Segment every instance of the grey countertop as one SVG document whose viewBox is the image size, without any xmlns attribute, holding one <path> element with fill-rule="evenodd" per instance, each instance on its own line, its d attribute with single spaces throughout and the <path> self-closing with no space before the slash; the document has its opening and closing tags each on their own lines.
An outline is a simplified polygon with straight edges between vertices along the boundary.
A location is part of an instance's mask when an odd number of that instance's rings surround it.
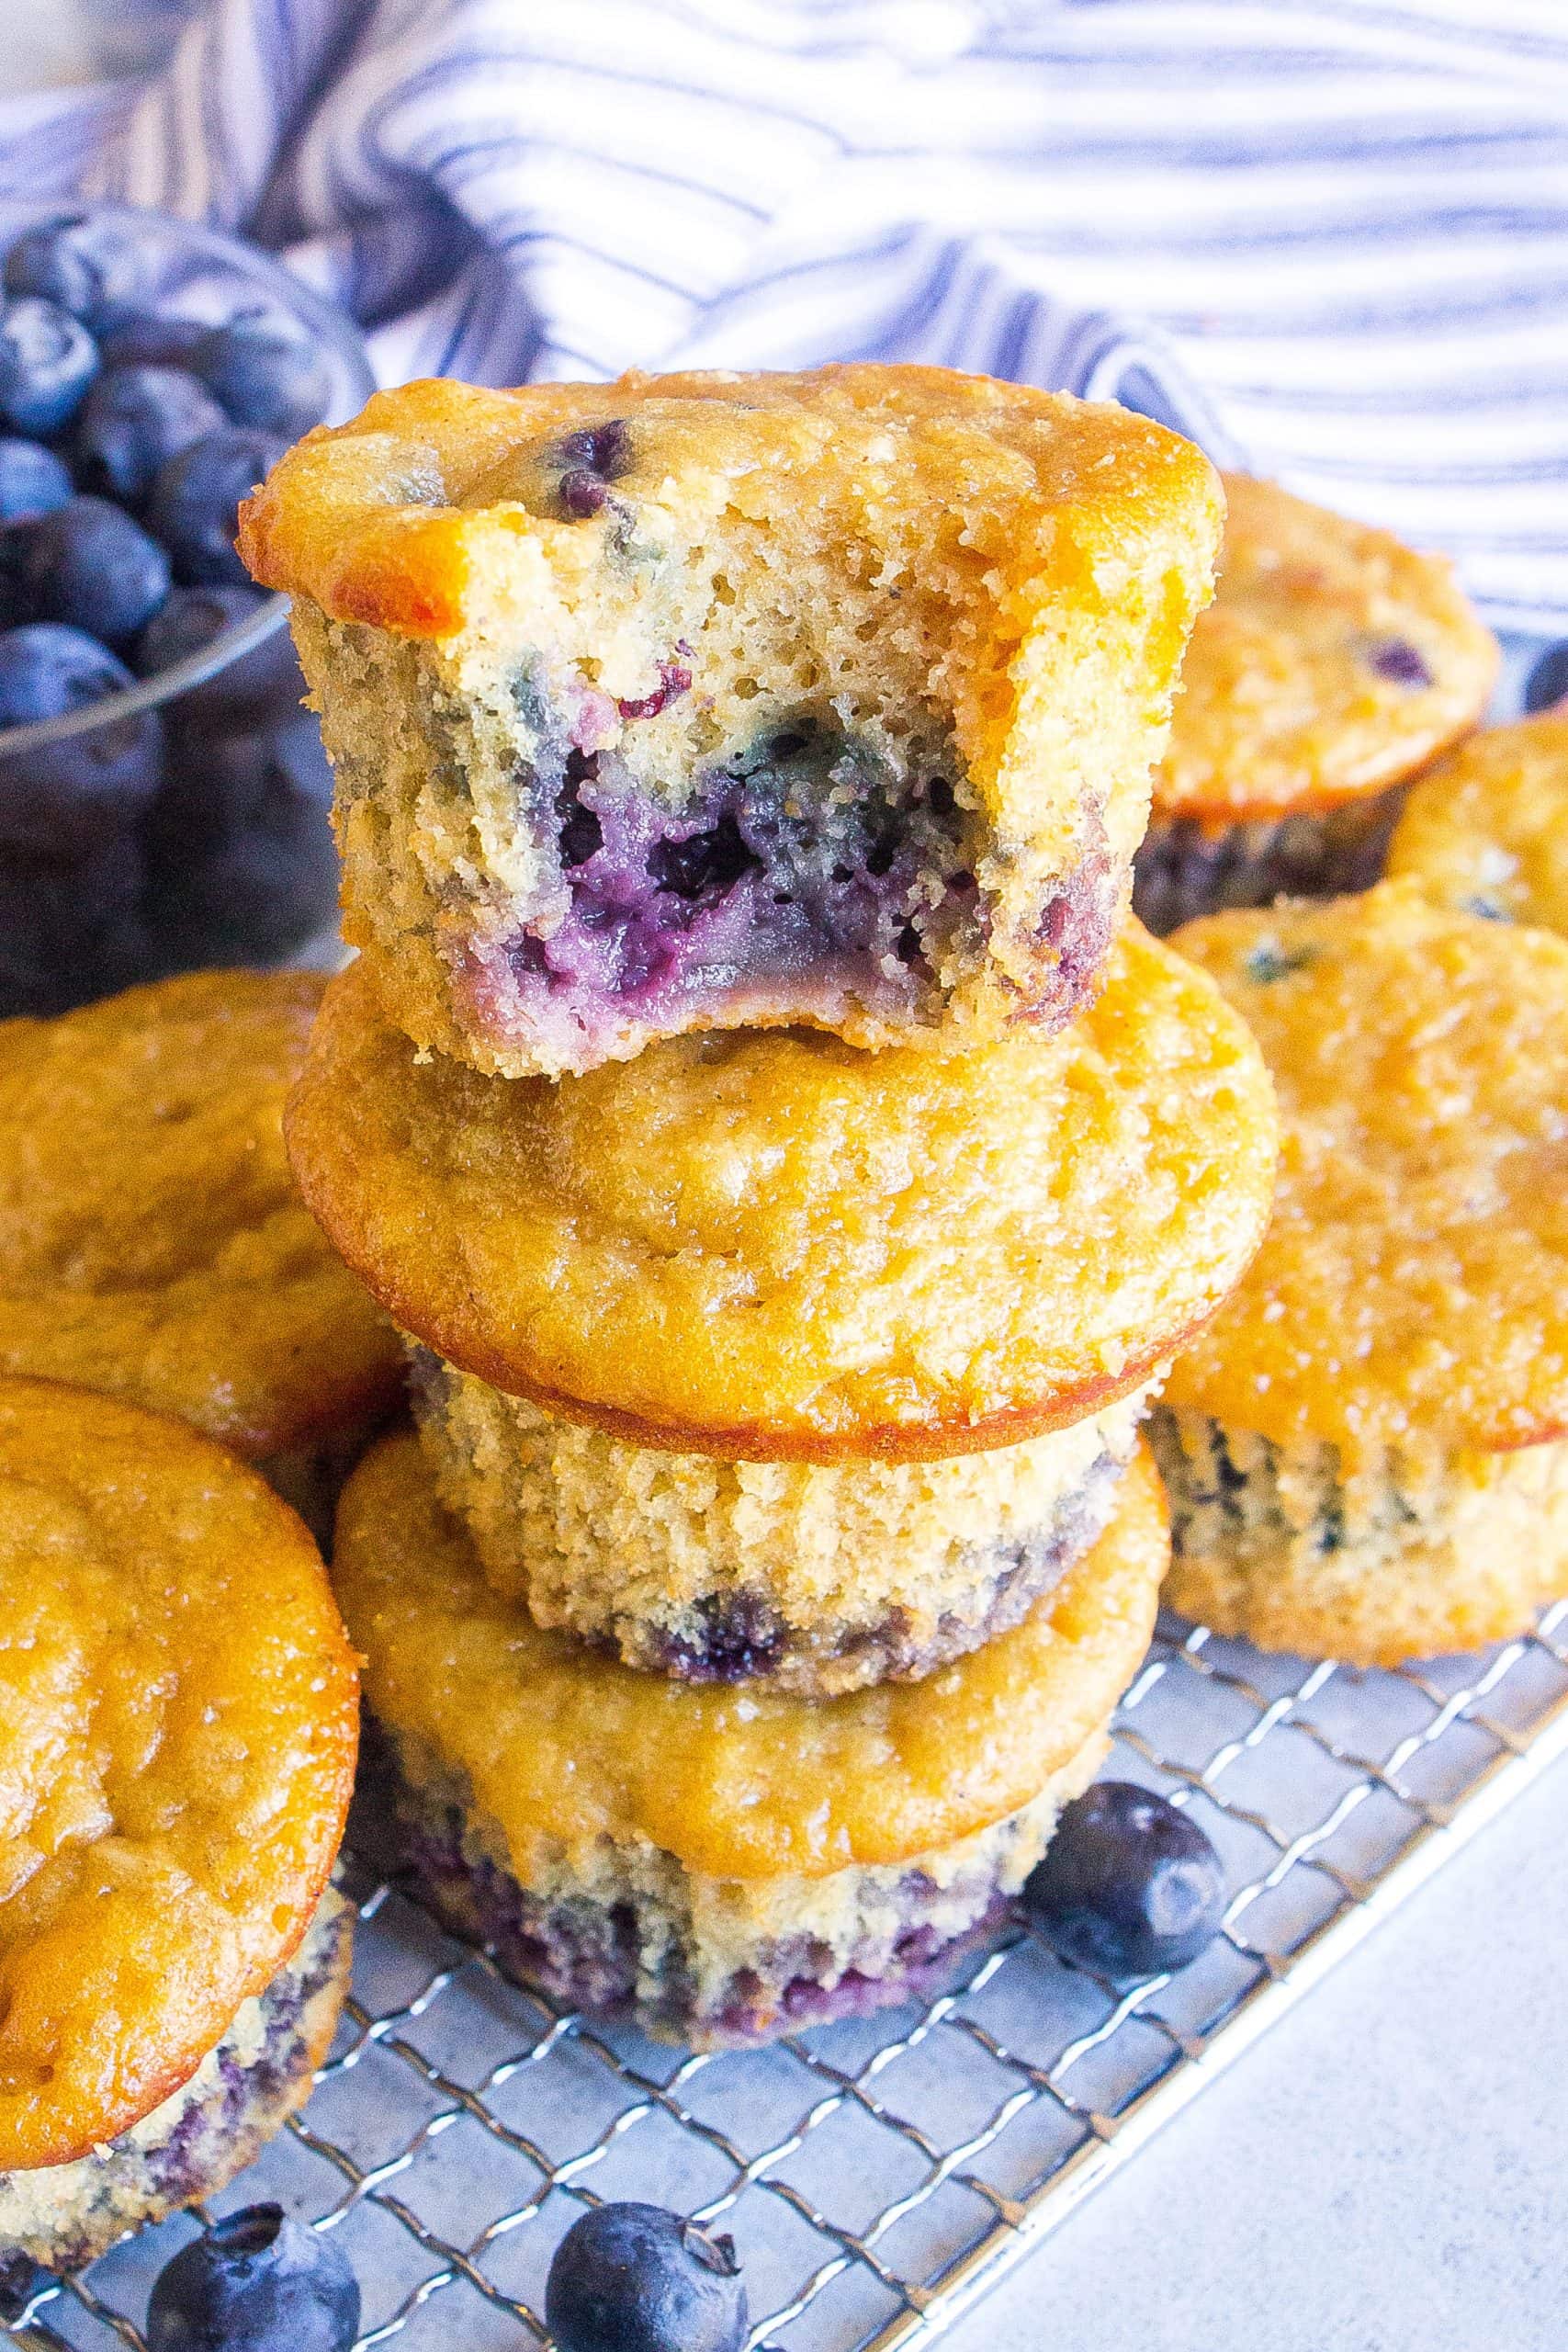
<svg viewBox="0 0 1568 2352">
<path fill-rule="evenodd" d="M 1562 1866 L 1568 1768 L 1564 1758 L 1040 2247 L 945 2343 L 958 2352 L 1557 2352 L 1568 2339 L 1562 2283 L 1568 2102 L 1568 2005 L 1562 1997 L 1562 1956 L 1568 1952 L 1568 1872 Z"/>
</svg>

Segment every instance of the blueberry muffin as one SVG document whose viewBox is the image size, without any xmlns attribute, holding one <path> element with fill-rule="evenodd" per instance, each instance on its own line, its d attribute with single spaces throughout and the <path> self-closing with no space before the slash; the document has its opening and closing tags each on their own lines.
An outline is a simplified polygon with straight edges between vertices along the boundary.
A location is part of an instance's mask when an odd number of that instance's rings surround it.
<svg viewBox="0 0 1568 2352">
<path fill-rule="evenodd" d="M 329 1882 L 351 1790 L 357 1737 L 356 1672 L 315 1545 L 297 1518 L 252 1471 L 195 1430 L 123 1402 L 51 1383 L 0 1378 L 0 2252 L 65 2268 L 91 2259 L 130 2228 L 215 2192 L 303 2100 L 335 2023 L 347 1978 L 350 1912 Z"/>
<path fill-rule="evenodd" d="M 1446 906 L 1495 920 L 1533 924 L 1568 935 L 1568 708 L 1560 707 L 1479 733 L 1438 763 L 1412 788 L 1389 850 L 1388 872 L 1415 879 L 1427 896 Z"/>
<path fill-rule="evenodd" d="M 563 2002 L 597 2010 L 632 2009 L 649 2030 L 705 2047 L 749 2041 L 894 2001 L 929 1985 L 957 1951 L 998 1924 L 1048 1840 L 1059 1807 L 1091 1777 L 1112 1708 L 1145 1653 L 1168 1549 L 1163 1503 L 1145 1457 L 1127 1472 L 1109 1529 L 1022 1624 L 919 1686 L 889 1685 L 822 1702 L 684 1684 L 635 1671 L 534 1624 L 522 1607 L 491 1589 L 457 1522 L 444 1512 L 416 1439 L 404 1432 L 379 1442 L 348 1483 L 340 1510 L 334 1573 L 382 1741 L 402 1849 L 434 1910 L 457 1932 L 490 1944 L 506 1973 Z"/>
<path fill-rule="evenodd" d="M 1430 907 L 1408 883 L 1385 883 L 1362 898 L 1213 917 L 1182 931 L 1175 944 L 1212 973 L 1255 1029 L 1279 1088 L 1282 1133 L 1280 1193 L 1265 1245 L 1232 1299 L 1176 1363 L 1150 1426 L 1172 1501 L 1175 1557 L 1168 1597 L 1187 1613 L 1268 1646 L 1376 1664 L 1473 1646 L 1519 1631 L 1540 1603 L 1568 1589 L 1568 942 Z"/>
<path fill-rule="evenodd" d="M 1398 807 L 1398 786 L 1478 720 L 1495 682 L 1499 650 L 1439 560 L 1416 554 L 1392 537 L 1294 498 L 1270 481 L 1226 476 L 1227 522 L 1216 598 L 1193 628 L 1166 755 L 1155 774 L 1152 825 L 1137 857 L 1134 905 L 1156 933 L 1224 906 L 1263 906 L 1282 891 L 1312 895 L 1363 888 L 1375 878 Z"/>
<path fill-rule="evenodd" d="M 335 1246 L 409 1333 L 489 1385 L 640 1446 L 745 1460 L 915 1460 L 976 1452 L 1075 1425 L 1138 1389 L 1235 1284 L 1266 1225 L 1276 1137 L 1270 1087 L 1252 1038 L 1211 981 L 1133 926 L 1118 940 L 1105 992 L 1062 1034 L 1020 1023 L 965 1057 L 890 1047 L 873 1056 L 812 1032 L 724 1033 L 674 1039 L 567 1084 L 484 1078 L 455 1061 L 423 1059 L 384 1013 L 361 964 L 332 981 L 287 1118 L 290 1150 L 304 1193 Z"/>
<path fill-rule="evenodd" d="M 1140 1390 L 1069 1428 L 988 1452 L 925 1463 L 729 1462 L 635 1446 L 507 1395 L 415 1348 L 414 1408 L 440 1498 L 467 1530 L 491 1588 L 525 1605 L 535 1622 L 604 1645 L 628 1664 L 696 1681 L 762 1680 L 778 1690 L 818 1698 L 888 1679 L 919 1679 L 1019 1623 L 1094 1541 L 1111 1518 L 1145 1402 Z"/>
<path fill-rule="evenodd" d="M 307 1515 L 396 1394 L 401 1366 L 395 1332 L 322 1240 L 290 1179 L 280 1131 L 285 1091 L 299 1069 L 325 982 L 314 973 L 200 972 L 145 986 L 55 1019 L 0 1022 L 0 1372 L 75 1382 L 181 1417 L 258 1464 Z"/>
<path fill-rule="evenodd" d="M 1061 1022 L 1096 986 L 1148 813 L 1148 785 L 1193 612 L 1208 594 L 1221 510 L 1216 477 L 1191 446 L 1122 410 L 939 369 L 853 365 L 799 375 L 701 374 L 494 391 L 430 381 L 377 396 L 355 424 L 307 437 L 246 507 L 240 545 L 257 579 L 293 594 L 297 639 L 336 768 L 347 935 L 371 957 L 389 1015 L 418 1043 L 505 1076 L 581 1071 L 690 1030 L 808 1023 L 866 1046 L 1028 1014 Z"/>
</svg>

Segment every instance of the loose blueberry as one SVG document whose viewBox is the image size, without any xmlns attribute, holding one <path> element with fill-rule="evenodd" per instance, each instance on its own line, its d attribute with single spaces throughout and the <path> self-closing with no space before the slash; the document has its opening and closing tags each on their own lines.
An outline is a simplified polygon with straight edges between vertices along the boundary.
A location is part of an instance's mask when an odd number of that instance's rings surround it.
<svg viewBox="0 0 1568 2352">
<path fill-rule="evenodd" d="M 1163 1798 L 1134 1783 L 1105 1781 L 1063 1809 L 1055 1837 L 1025 1886 L 1023 1899 L 1030 1915 L 1064 1955 L 1113 1979 L 1168 1973 L 1183 1966 L 1205 1948 L 1219 1928 L 1227 1901 L 1224 1871 L 1214 1847 L 1195 1822 Z"/>
<path fill-rule="evenodd" d="M 98 352 L 91 335 L 70 313 L 46 300 L 28 298 L 8 301 L 0 311 L 0 417 L 13 431 L 28 435 L 53 434 L 71 419 L 98 368 Z"/>
<path fill-rule="evenodd" d="M 316 345 L 299 322 L 279 310 L 259 309 L 240 311 L 223 326 L 213 328 L 192 354 L 190 363 L 234 424 L 258 428 L 291 440 L 321 421 L 329 403 L 330 379 Z"/>
<path fill-rule="evenodd" d="M 337 905 L 338 870 L 329 819 L 329 794 L 321 787 L 325 766 L 315 721 L 305 717 L 274 734 L 208 741 L 171 759 L 167 779 L 147 823 L 146 841 L 150 865 L 148 910 L 172 961 L 188 965 L 268 960 L 296 948 L 332 921 Z"/>
<path fill-rule="evenodd" d="M 141 918 L 143 868 L 135 829 L 129 829 L 87 854 L 62 860 L 27 856 L 8 849 L 0 860 L 0 1016 L 55 1014 L 154 975 L 158 969 Z"/>
<path fill-rule="evenodd" d="M 104 719 L 104 723 L 50 743 L 7 752 L 0 731 L 0 849 L 65 858 L 122 832 L 150 803 L 161 781 L 163 730 L 155 712 Z M 97 703 L 134 684 L 125 667 L 96 639 L 70 628 L 40 623 L 0 634 L 0 730 L 56 719 Z"/>
<path fill-rule="evenodd" d="M 259 2204 L 229 2215 L 182 2249 L 162 2270 L 152 2290 L 145 2332 L 150 2352 L 346 2352 L 359 2332 L 360 2293 L 353 2270 L 336 2245 L 269 2204 Z"/>
<path fill-rule="evenodd" d="M 628 2201 L 598 2206 L 577 2221 L 559 2244 L 548 2269 L 545 2321 L 560 2352 L 739 2352 L 749 2327 L 747 2300 L 732 2243 L 728 2237 L 711 2237 L 694 2223 L 655 2205 Z"/>
<path fill-rule="evenodd" d="M 170 591 L 170 561 L 164 548 L 119 507 L 96 497 L 79 496 L 25 528 L 25 541 L 17 573 L 21 597 L 30 617 L 83 630 L 117 648 L 126 645 L 144 628 Z"/>
<path fill-rule="evenodd" d="M 223 721 L 230 727 L 253 725 L 270 713 L 280 717 L 302 700 L 306 688 L 287 626 L 278 625 L 237 660 L 231 659 L 199 684 L 181 692 L 177 712 L 182 720 L 199 715 L 207 723 Z M 207 650 L 226 631 L 250 620 L 271 601 L 264 591 L 252 587 L 175 587 L 137 640 L 130 662 L 140 678 L 152 677 Z"/>
<path fill-rule="evenodd" d="M 189 369 L 196 351 L 212 332 L 209 322 L 169 314 L 139 311 L 123 314 L 99 339 L 102 358 L 106 367 L 149 365 Z"/>
<path fill-rule="evenodd" d="M 0 437 L 0 526 L 33 520 L 64 504 L 73 494 L 72 476 L 64 464 L 51 450 L 30 439 Z"/>
<path fill-rule="evenodd" d="M 184 584 L 247 586 L 251 580 L 234 547 L 239 503 L 254 490 L 282 454 L 284 443 L 264 432 L 235 425 L 208 435 L 168 460 L 156 476 L 147 508 L 148 526 L 170 553 L 176 578 Z"/>
<path fill-rule="evenodd" d="M 1568 697 L 1568 639 L 1548 649 L 1533 665 L 1525 686 L 1523 700 L 1525 711 L 1532 714 L 1551 707 Z"/>
<path fill-rule="evenodd" d="M 204 852 L 247 832 L 295 833 L 307 819 L 329 854 L 332 778 L 315 718 L 303 711 L 287 724 L 236 735 L 176 732 L 161 787 L 148 820 L 148 840 L 156 855 L 166 861 L 175 886 L 193 852 Z"/>
<path fill-rule="evenodd" d="M 141 272 L 135 246 L 117 225 L 76 214 L 44 223 L 20 235 L 7 253 L 4 272 L 5 290 L 10 297 L 41 297 L 92 327 L 106 322 L 133 296 Z"/>
<path fill-rule="evenodd" d="M 145 497 L 162 464 L 195 441 L 225 426 L 225 415 L 202 384 L 193 375 L 176 368 L 143 365 L 107 368 L 93 383 L 78 413 L 73 437 L 77 477 L 84 488 L 134 504 Z"/>
</svg>

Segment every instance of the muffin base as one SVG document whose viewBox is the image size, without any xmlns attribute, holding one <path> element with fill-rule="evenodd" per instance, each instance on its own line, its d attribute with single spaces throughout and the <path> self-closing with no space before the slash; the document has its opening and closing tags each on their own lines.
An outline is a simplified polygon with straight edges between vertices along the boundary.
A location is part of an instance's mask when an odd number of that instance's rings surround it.
<svg viewBox="0 0 1568 2352">
<path fill-rule="evenodd" d="M 1471 1650 L 1523 1632 L 1544 1603 L 1568 1591 L 1568 1439 L 1500 1453 L 1461 1452 L 1422 1459 L 1390 1453 L 1347 1478 L 1337 1449 L 1325 1444 L 1284 1448 L 1203 1416 L 1158 1407 L 1148 1430 L 1171 1504 L 1173 1561 L 1163 1596 L 1169 1606 L 1221 1633 L 1248 1638 L 1260 1647 L 1384 1668 L 1424 1657 Z"/>
<path fill-rule="evenodd" d="M 492 1589 L 524 1602 L 536 1623 L 571 1633 L 641 1669 L 692 1682 L 760 1681 L 788 1694 L 822 1699 L 882 1681 L 919 1679 L 1017 1624 L 1102 1532 L 1115 1508 L 1118 1481 L 1135 1451 L 1145 1396 L 1136 1393 L 1087 1424 L 982 1456 L 931 1465 L 730 1465 L 644 1450 L 551 1418 L 460 1373 L 411 1342 L 412 1396 L 423 1447 L 446 1506 L 466 1525 Z"/>
<path fill-rule="evenodd" d="M 375 1800 L 391 1815 L 391 1843 L 426 1907 L 456 1937 L 482 1945 L 510 1979 L 563 2007 L 632 2018 L 649 2035 L 701 2050 L 750 2046 L 834 2019 L 860 2016 L 936 1989 L 956 1959 L 997 1930 L 1051 1838 L 1061 1807 L 1089 1784 L 1107 1745 L 1100 1734 L 1054 1776 L 1037 1799 L 1002 1822 L 896 1867 L 851 1867 L 826 1877 L 727 1882 L 687 1871 L 675 1857 L 650 1845 L 621 1847 L 604 1841 L 587 1856 L 564 1857 L 541 1887 L 524 1888 L 500 1856 L 500 1838 L 469 1814 L 452 1781 L 395 1753 L 384 1732 L 373 1739 Z"/>
<path fill-rule="evenodd" d="M 1279 897 L 1328 897 L 1367 889 L 1378 877 L 1406 794 L 1404 785 L 1324 809 L 1295 811 L 1278 820 L 1259 820 L 1210 827 L 1190 817 L 1163 821 L 1156 816 L 1135 857 L 1133 904 L 1136 915 L 1154 934 L 1163 936 L 1192 919 L 1225 909 L 1266 907 Z"/>
<path fill-rule="evenodd" d="M 263 1994 L 245 2003 L 222 2039 L 191 2079 L 132 2130 L 75 2162 L 34 2171 L 0 2174 L 0 2292 L 19 2288 L 29 2264 L 67 2271 L 94 2260 L 130 2231 L 214 2194 L 248 2164 L 308 2098 L 342 2009 L 351 1966 L 353 1907 L 330 1887 L 299 1950 Z"/>
</svg>

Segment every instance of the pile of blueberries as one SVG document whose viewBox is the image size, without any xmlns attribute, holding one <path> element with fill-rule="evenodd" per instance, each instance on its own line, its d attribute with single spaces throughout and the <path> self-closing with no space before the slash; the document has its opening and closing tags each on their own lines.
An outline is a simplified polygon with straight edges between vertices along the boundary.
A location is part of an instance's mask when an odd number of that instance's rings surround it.
<svg viewBox="0 0 1568 2352">
<path fill-rule="evenodd" d="M 337 884 L 328 821 L 331 779 L 285 628 L 160 708 L 117 716 L 41 744 L 7 748 L 6 732 L 83 712 L 203 651 L 268 603 L 250 582 L 234 548 L 237 507 L 290 443 L 326 413 L 332 383 L 319 346 L 289 311 L 259 304 L 212 324 L 159 310 L 147 247 L 120 219 L 75 213 L 28 230 L 5 254 L 0 305 L 0 1013 L 56 1012 L 140 979 L 215 962 L 265 960 L 288 952 L 332 917 Z"/>
</svg>

